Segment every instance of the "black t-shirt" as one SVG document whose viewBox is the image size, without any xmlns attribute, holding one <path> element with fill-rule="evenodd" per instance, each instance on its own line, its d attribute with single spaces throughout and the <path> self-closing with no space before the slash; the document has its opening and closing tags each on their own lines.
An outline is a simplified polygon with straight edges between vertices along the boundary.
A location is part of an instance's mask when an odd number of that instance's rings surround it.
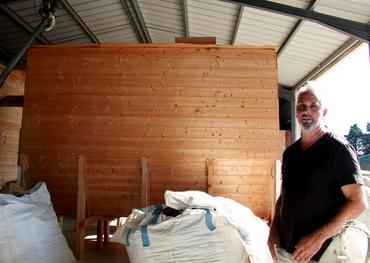
<svg viewBox="0 0 370 263">
<path fill-rule="evenodd" d="M 326 133 L 314 144 L 303 152 L 301 149 L 301 140 L 299 140 L 286 149 L 283 156 L 282 175 L 282 184 L 284 195 L 281 206 L 280 213 L 280 224 L 279 229 L 282 247 L 286 249 L 288 252 L 293 253 L 296 245 L 300 238 L 314 231 L 329 221 L 337 212 L 340 207 L 345 203 L 346 199 L 341 190 L 342 186 L 355 183 L 363 183 L 360 169 L 357 157 L 353 148 L 345 139 L 330 133 Z M 329 244 L 332 239 L 328 239 L 317 254 L 312 259 L 318 261 L 321 256 Z"/>
</svg>

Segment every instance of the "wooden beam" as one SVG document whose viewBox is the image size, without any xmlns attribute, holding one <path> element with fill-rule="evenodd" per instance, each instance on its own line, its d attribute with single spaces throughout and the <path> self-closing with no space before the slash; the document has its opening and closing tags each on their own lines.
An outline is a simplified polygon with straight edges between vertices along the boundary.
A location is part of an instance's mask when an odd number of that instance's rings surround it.
<svg viewBox="0 0 370 263">
<path fill-rule="evenodd" d="M 85 227 L 84 222 L 86 215 L 86 201 L 87 197 L 86 188 L 86 181 L 85 170 L 87 169 L 86 164 L 86 158 L 81 155 L 78 158 L 78 178 L 77 205 L 76 228 L 76 257 L 79 261 L 79 259 L 83 259 L 85 243 L 84 245 Z"/>
<path fill-rule="evenodd" d="M 175 43 L 183 43 L 200 44 L 216 44 L 216 37 L 176 37 L 175 39 Z"/>
<path fill-rule="evenodd" d="M 215 159 L 207 159 L 207 167 L 208 185 L 208 192 L 211 196 L 213 194 L 214 186 L 215 168 Z"/>
<path fill-rule="evenodd" d="M 141 159 L 140 157 L 140 162 L 142 171 L 141 175 L 142 177 L 142 183 L 141 202 L 141 206 L 144 207 L 148 206 L 150 201 L 150 192 L 149 173 L 149 163 L 147 158 L 146 157 L 142 157 Z"/>
</svg>

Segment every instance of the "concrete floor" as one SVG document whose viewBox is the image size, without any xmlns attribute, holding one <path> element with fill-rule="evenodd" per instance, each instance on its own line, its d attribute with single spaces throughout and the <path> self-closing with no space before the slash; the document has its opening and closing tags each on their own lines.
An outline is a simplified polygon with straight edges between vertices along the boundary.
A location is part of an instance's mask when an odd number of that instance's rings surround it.
<svg viewBox="0 0 370 263">
<path fill-rule="evenodd" d="M 85 238 L 85 256 L 83 260 L 79 260 L 78 262 L 98 263 L 102 262 L 107 263 L 128 263 L 130 262 L 124 246 L 123 244 L 108 242 L 108 246 L 103 246 L 99 249 L 96 248 L 96 226 L 89 226 L 87 230 L 87 235 Z M 72 218 L 64 218 L 63 233 L 65 237 L 70 248 L 75 252 L 75 239 L 76 235 L 75 228 L 75 220 Z M 115 226 L 111 226 L 111 230 L 110 233 L 113 234 L 115 230 Z"/>
</svg>

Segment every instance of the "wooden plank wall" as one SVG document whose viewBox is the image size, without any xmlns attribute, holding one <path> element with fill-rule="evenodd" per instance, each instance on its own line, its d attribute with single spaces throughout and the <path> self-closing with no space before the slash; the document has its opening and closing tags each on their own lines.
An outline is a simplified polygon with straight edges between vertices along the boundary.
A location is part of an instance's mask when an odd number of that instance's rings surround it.
<svg viewBox="0 0 370 263">
<path fill-rule="evenodd" d="M 12 181 L 17 179 L 18 151 L 20 130 L 22 121 L 22 113 L 23 109 L 20 107 L 0 107 L 0 183 L 3 182 Z M 24 94 L 25 76 L 24 71 L 18 70 L 13 70 L 0 89 L 0 97 L 7 96 L 14 96 L 18 95 L 20 96 Z M 4 66 L 0 65 L 0 73 L 4 70 Z"/>
<path fill-rule="evenodd" d="M 271 219 L 272 208 L 275 202 L 275 185 L 274 181 L 275 175 L 275 160 L 271 159 L 210 159 L 208 162 L 208 172 L 209 194 L 216 196 L 221 196 L 229 198 L 241 203 L 248 207 L 257 215 L 268 220 Z"/>
<path fill-rule="evenodd" d="M 142 45 L 36 46 L 30 49 L 25 96 L 21 151 L 30 156 L 29 182 L 34 183 L 41 179 L 48 181 L 54 205 L 58 213 L 75 213 L 77 155 L 82 155 L 99 160 L 96 164 L 101 181 L 113 186 L 109 192 L 111 200 L 119 205 L 125 202 L 133 206 L 140 201 L 139 186 L 140 171 L 126 163 L 146 156 L 149 161 L 151 203 L 163 203 L 164 190 L 196 190 L 207 191 L 207 175 L 206 160 L 211 158 L 226 159 L 277 159 L 279 155 L 279 129 L 276 57 L 275 49 L 270 47 L 261 48 L 188 44 Z M 102 193 L 97 193 L 95 197 L 97 201 Z M 104 213 L 104 208 L 100 208 L 99 213 Z"/>
</svg>

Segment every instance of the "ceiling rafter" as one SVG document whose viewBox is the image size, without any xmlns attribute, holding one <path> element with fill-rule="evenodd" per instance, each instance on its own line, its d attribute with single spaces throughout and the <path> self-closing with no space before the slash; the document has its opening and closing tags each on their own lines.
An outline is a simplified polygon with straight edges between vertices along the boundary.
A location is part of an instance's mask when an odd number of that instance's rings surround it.
<svg viewBox="0 0 370 263">
<path fill-rule="evenodd" d="M 130 9 L 126 0 L 121 0 L 121 3 L 125 12 L 129 19 L 135 33 L 138 41 L 142 43 L 145 42 L 144 37 L 143 37 L 141 32 L 140 31 L 139 26 L 136 21 L 133 14 Z"/>
<path fill-rule="evenodd" d="M 139 6 L 136 0 L 121 0 L 121 2 L 127 15 L 128 15 L 130 21 L 136 34 L 139 41 L 145 43 L 152 43 L 151 37 L 149 33 L 145 23 Z"/>
<path fill-rule="evenodd" d="M 341 32 L 352 37 L 354 37 L 364 42 L 369 43 L 370 41 L 370 25 L 350 20 L 321 13 L 310 10 L 308 10 L 278 3 L 269 1 L 251 0 L 222 0 L 229 2 L 236 3 L 263 10 L 277 13 L 290 16 L 304 20 L 315 22 Z"/>
<path fill-rule="evenodd" d="M 291 32 L 289 33 L 287 37 L 279 48 L 277 54 L 278 59 L 284 51 L 288 46 L 294 37 L 299 31 L 303 25 L 304 21 L 301 19 L 300 19 L 293 28 Z M 309 6 L 307 10 L 314 10 L 314 9 L 317 5 L 319 1 L 320 0 L 313 0 Z"/>
<path fill-rule="evenodd" d="M 0 10 L 1 10 L 9 17 L 19 26 L 28 33 L 31 34 L 33 33 L 34 29 L 31 25 L 30 25 L 24 20 L 19 16 L 5 4 L 0 4 Z M 41 43 L 44 44 L 50 44 L 51 42 L 46 38 L 40 34 L 40 35 L 35 38 Z"/>
<path fill-rule="evenodd" d="M 61 3 L 63 7 L 64 7 L 77 23 L 81 28 L 89 37 L 94 43 L 98 44 L 102 43 L 99 40 L 89 28 L 82 19 L 77 13 L 71 5 L 67 0 L 59 0 L 59 3 Z"/>
<path fill-rule="evenodd" d="M 139 6 L 137 0 L 130 0 L 134 11 L 138 20 L 140 26 L 143 32 L 147 43 L 152 43 L 152 40 L 146 25 L 143 17 Z"/>
<path fill-rule="evenodd" d="M 189 25 L 188 8 L 188 2 L 187 0 L 183 0 L 182 3 L 182 9 L 184 21 L 184 32 L 185 37 L 189 37 Z"/>
<path fill-rule="evenodd" d="M 236 21 L 232 38 L 231 45 L 234 45 L 235 43 L 236 38 L 238 33 L 241 21 L 244 11 L 244 6 L 240 6 L 239 11 L 238 17 Z"/>
</svg>

